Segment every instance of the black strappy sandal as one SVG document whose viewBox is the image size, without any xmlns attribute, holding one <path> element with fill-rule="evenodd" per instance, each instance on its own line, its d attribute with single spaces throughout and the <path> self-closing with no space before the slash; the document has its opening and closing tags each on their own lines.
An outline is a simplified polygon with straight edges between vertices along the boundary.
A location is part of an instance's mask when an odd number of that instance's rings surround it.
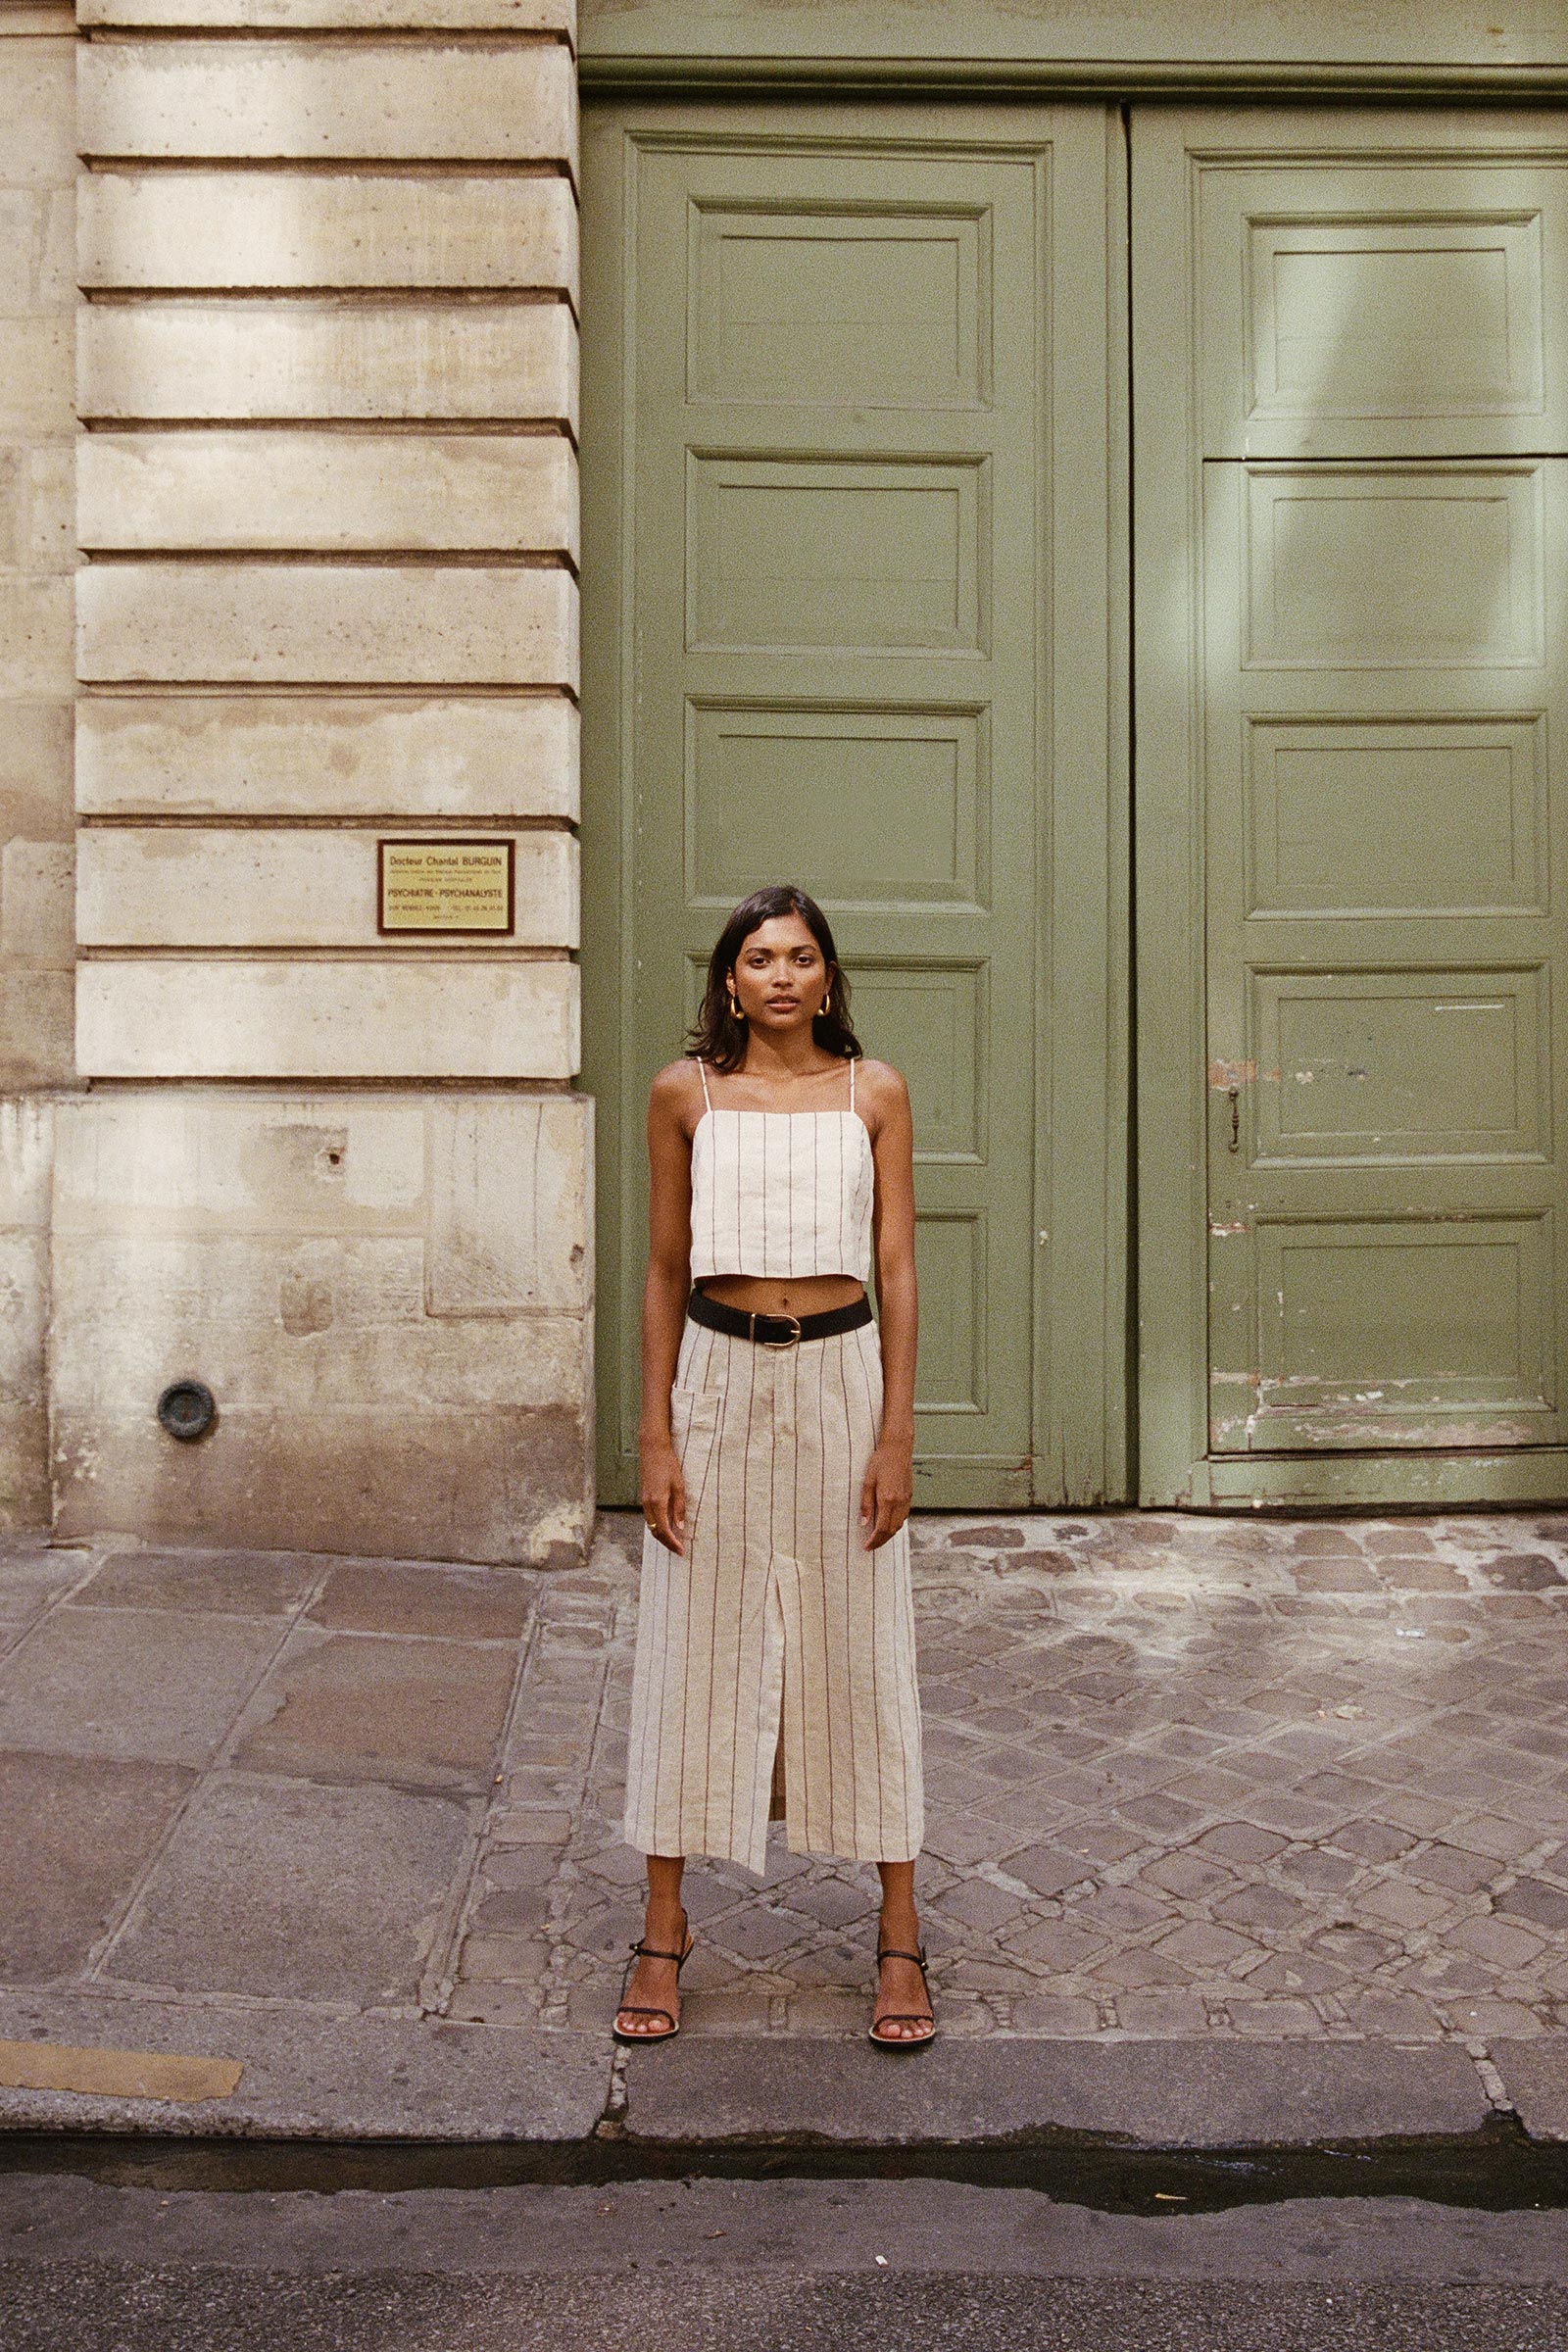
<svg viewBox="0 0 1568 2352">
<path fill-rule="evenodd" d="M 919 1968 L 926 1988 L 928 2007 L 923 2013 L 885 2013 L 878 2019 L 874 2013 L 875 1994 L 873 1994 L 873 2021 L 867 2032 L 867 2038 L 878 2048 L 902 2052 L 927 2047 L 936 2035 L 937 2028 L 934 2013 L 930 2006 L 929 1986 L 926 1981 L 926 1953 L 923 1946 L 915 1951 L 903 1951 L 890 1947 L 879 1947 L 876 1956 L 878 1975 L 882 1961 L 889 1957 L 910 1960 Z M 890 2035 L 877 2031 L 877 2027 L 905 2023 L 928 2025 L 930 2031 L 913 2036 Z"/>
<path fill-rule="evenodd" d="M 627 2046 L 641 2046 L 664 2041 L 675 2036 L 680 2030 L 678 2017 L 665 2008 L 629 2004 L 623 1997 L 617 2004 L 615 2017 L 625 2014 L 664 2018 L 668 2023 L 663 2031 L 624 2033 L 612 2022 L 612 2034 L 615 2040 Z M 694 1947 L 695 1939 L 687 1922 L 684 1948 L 679 1953 L 658 1950 L 639 1940 L 630 1945 L 631 1957 L 624 1972 L 621 1990 L 624 1997 L 637 1960 L 643 1956 L 674 1961 L 677 1977 Z"/>
</svg>

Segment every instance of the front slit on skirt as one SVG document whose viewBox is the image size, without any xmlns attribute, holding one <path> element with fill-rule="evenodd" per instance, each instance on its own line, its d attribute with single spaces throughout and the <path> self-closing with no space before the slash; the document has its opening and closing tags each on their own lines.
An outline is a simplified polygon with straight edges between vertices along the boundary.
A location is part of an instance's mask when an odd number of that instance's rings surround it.
<svg viewBox="0 0 1568 2352">
<path fill-rule="evenodd" d="M 671 1397 L 672 1430 L 687 1489 L 687 1555 L 675 1556 L 645 1530 L 629 1742 L 625 1837 L 642 1853 L 726 1857 L 761 1874 L 768 1817 L 785 1818 L 790 1849 L 865 1860 L 913 1859 L 924 1836 L 921 1746 L 907 1527 L 870 1553 L 858 1527 L 861 1485 L 880 1423 L 883 1385 L 875 1325 L 779 1350 L 686 1322 Z"/>
</svg>

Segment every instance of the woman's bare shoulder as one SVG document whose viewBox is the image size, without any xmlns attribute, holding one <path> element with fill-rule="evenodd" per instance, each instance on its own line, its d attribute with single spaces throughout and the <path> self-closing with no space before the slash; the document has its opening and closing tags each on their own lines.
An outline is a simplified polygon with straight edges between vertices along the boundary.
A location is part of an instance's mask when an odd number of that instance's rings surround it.
<svg viewBox="0 0 1568 2352">
<path fill-rule="evenodd" d="M 700 1110 L 704 1102 L 702 1080 L 696 1059 L 689 1056 L 671 1062 L 659 1071 L 652 1082 L 649 1099 L 651 1111 L 669 1113 L 684 1120 L 694 1102 Z"/>
<path fill-rule="evenodd" d="M 858 1092 L 862 1093 L 874 1107 L 885 1109 L 908 1102 L 908 1089 L 903 1075 L 894 1065 L 870 1056 L 861 1056 L 856 1064 L 856 1083 Z"/>
<path fill-rule="evenodd" d="M 911 1116 L 907 1087 L 901 1073 L 892 1064 L 863 1055 L 856 1064 L 856 1082 L 858 1102 L 862 1106 L 874 1145 L 886 1136 L 907 1126 Z"/>
</svg>

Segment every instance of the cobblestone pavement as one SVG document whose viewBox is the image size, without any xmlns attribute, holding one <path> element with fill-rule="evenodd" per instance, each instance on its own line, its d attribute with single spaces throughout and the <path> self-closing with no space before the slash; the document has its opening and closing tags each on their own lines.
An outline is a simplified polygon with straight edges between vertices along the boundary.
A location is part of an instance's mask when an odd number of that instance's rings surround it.
<svg viewBox="0 0 1568 2352">
<path fill-rule="evenodd" d="M 958 2034 L 1389 2037 L 1471 2042 L 1568 2029 L 1568 1518 L 1511 1515 L 1322 1522 L 1114 1516 L 915 1520 L 916 1605 L 926 1727 L 929 1839 L 917 1880 L 945 2031 Z M 640 1863 L 618 1838 L 640 1522 L 609 1513 L 587 1568 L 543 1581 L 449 2002 L 456 2017 L 579 2027 L 608 2023 L 627 1942 L 640 1931 Z M 729 1865 L 693 1864 L 686 1879 L 697 1948 L 683 1978 L 689 2032 L 860 2033 L 866 2010 L 876 1880 L 872 1868 L 791 1856 L 774 1828 L 765 1884 Z"/>
</svg>

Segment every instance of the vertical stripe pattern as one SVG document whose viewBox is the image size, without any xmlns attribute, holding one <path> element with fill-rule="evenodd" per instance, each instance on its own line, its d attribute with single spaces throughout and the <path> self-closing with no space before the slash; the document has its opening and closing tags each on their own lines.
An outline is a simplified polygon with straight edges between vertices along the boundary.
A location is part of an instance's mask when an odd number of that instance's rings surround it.
<svg viewBox="0 0 1568 2352">
<path fill-rule="evenodd" d="M 868 1129 L 856 1110 L 779 1112 L 710 1105 L 699 1121 L 692 1140 L 692 1276 L 737 1274 L 779 1279 L 844 1273 L 867 1282 L 870 1273 L 874 1164 Z"/>
<path fill-rule="evenodd" d="M 781 1350 L 686 1323 L 671 1399 L 672 1428 L 687 1489 L 687 1556 L 677 1558 L 645 1530 L 629 1745 L 625 1837 L 643 1854 L 722 1856 L 761 1873 L 775 1759 L 781 1743 L 790 1849 L 865 1860 L 912 1860 L 924 1837 L 921 1740 L 907 1527 L 872 1553 L 863 1547 L 858 1523 L 861 1484 L 880 1423 L 883 1380 L 875 1325 Z"/>
</svg>

